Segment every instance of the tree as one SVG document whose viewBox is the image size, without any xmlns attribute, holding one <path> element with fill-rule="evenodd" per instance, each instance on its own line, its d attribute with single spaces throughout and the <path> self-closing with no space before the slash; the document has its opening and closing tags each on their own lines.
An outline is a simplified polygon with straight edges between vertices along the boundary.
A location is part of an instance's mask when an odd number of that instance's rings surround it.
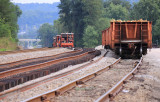
<svg viewBox="0 0 160 102">
<path fill-rule="evenodd" d="M 136 19 L 134 20 L 142 19 L 152 21 L 153 27 L 153 34 L 152 32 L 153 36 L 153 43 L 157 43 L 157 39 L 158 41 L 160 38 L 159 30 L 160 24 L 160 19 L 159 21 L 160 17 L 159 19 L 160 15 L 159 17 L 160 13 L 160 0 L 140 0 L 139 2 L 135 3 L 133 8 L 131 12 L 131 19 Z"/>
<path fill-rule="evenodd" d="M 137 19 L 135 20 L 141 19 L 148 20 L 153 22 L 153 26 L 155 24 L 157 19 L 159 18 L 160 12 L 160 0 L 141 0 L 137 3 L 135 3 L 131 13 L 131 18 L 133 19 Z"/>
<path fill-rule="evenodd" d="M 158 43 L 160 46 L 160 32 L 159 34 L 160 30 L 160 17 L 156 22 L 156 23 L 153 27 L 153 43 L 157 43 L 156 44 Z"/>
<path fill-rule="evenodd" d="M 60 17 L 60 21 L 65 24 L 63 25 L 67 28 L 68 32 L 73 32 L 75 35 L 75 45 L 81 47 L 83 47 L 83 36 L 85 28 L 89 25 L 94 26 L 96 28 L 98 27 L 99 21 L 98 19 L 101 18 L 102 14 L 102 10 L 103 8 L 102 4 L 102 0 L 61 0 L 61 4 L 58 6 L 60 9 L 60 13 L 59 11 Z"/>
<path fill-rule="evenodd" d="M 122 5 L 120 6 L 127 8 L 125 9 L 130 10 L 132 6 L 129 1 L 123 0 L 104 0 L 104 8 L 110 7 L 108 6 L 112 3 L 115 5 Z"/>
<path fill-rule="evenodd" d="M 56 20 L 54 20 L 54 24 L 53 29 L 54 27 L 54 33 L 56 34 L 60 34 L 64 32 L 68 32 L 67 31 L 65 27 L 63 22 L 62 24 L 60 21 L 60 19 Z"/>
<path fill-rule="evenodd" d="M 84 43 L 83 42 L 84 47 L 89 48 L 93 48 L 97 46 L 98 44 L 98 34 L 94 28 L 93 26 L 87 26 L 84 33 L 83 41 Z"/>
<path fill-rule="evenodd" d="M 54 33 L 53 26 L 47 23 L 44 24 L 39 28 L 38 33 L 39 33 L 38 38 L 42 40 L 41 41 L 42 47 L 52 47 L 53 39 L 54 36 L 56 36 Z"/>
<path fill-rule="evenodd" d="M 98 22 L 99 24 L 98 19 L 102 17 L 102 11 L 103 7 L 102 2 L 101 0 L 83 0 L 84 8 L 83 6 L 84 18 L 83 19 L 85 23 L 86 28 L 89 24 L 90 25 L 96 27 L 97 27 Z"/>
<path fill-rule="evenodd" d="M 61 2 L 62 3 L 58 5 L 60 6 L 58 6 L 60 10 L 59 12 L 60 16 L 61 20 L 60 18 L 61 22 L 62 22 L 64 23 L 64 27 L 65 25 L 70 33 L 72 31 L 72 27 L 71 23 L 72 19 L 71 20 L 72 15 L 70 14 L 72 13 L 71 10 L 72 12 L 71 7 L 71 0 L 60 0 Z"/>
<path fill-rule="evenodd" d="M 112 18 L 118 20 L 118 19 L 125 20 L 130 19 L 128 18 L 129 12 L 125 7 L 122 7 L 122 5 L 116 5 L 112 3 L 109 5 L 110 6 L 106 8 L 106 15 L 108 18 Z"/>
<path fill-rule="evenodd" d="M 102 42 L 102 31 L 109 27 L 110 25 L 110 19 L 108 18 L 102 18 L 104 17 L 101 18 L 98 20 L 99 24 L 98 22 L 96 30 L 99 36 L 98 37 L 98 44 L 101 44 Z"/>
<path fill-rule="evenodd" d="M 19 28 L 18 27 L 17 22 L 18 18 L 21 14 L 22 12 L 17 5 L 14 5 L 14 4 L 9 1 L 11 0 L 0 0 L 0 15 L 1 21 L 3 19 L 5 24 L 8 24 L 9 27 L 7 27 L 9 31 L 10 29 L 11 33 L 11 37 L 14 39 L 17 39 L 17 33 Z"/>
<path fill-rule="evenodd" d="M 9 24 L 6 24 L 4 20 L 0 18 L 0 38 L 4 37 L 8 37 L 11 38 L 11 32 Z"/>
</svg>

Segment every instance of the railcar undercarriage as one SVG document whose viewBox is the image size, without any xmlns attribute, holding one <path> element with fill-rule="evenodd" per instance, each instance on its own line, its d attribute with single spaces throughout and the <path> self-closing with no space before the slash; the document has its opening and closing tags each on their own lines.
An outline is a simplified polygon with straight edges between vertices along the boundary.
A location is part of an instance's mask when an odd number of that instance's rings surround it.
<svg viewBox="0 0 160 102">
<path fill-rule="evenodd" d="M 114 49 L 116 54 L 121 56 L 123 58 L 128 58 L 126 59 L 130 58 L 128 59 L 133 58 L 139 58 L 143 56 L 141 55 L 146 55 L 147 53 L 147 44 L 135 43 L 126 43 L 124 44 L 115 44 L 115 49 Z"/>
</svg>

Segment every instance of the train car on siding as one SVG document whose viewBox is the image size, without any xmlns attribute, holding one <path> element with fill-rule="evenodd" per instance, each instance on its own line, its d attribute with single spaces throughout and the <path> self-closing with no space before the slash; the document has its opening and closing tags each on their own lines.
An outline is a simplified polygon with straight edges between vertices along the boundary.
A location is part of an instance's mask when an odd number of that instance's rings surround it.
<svg viewBox="0 0 160 102">
<path fill-rule="evenodd" d="M 73 49 L 74 45 L 74 33 L 61 33 L 61 35 L 57 35 L 57 36 L 53 38 L 53 47 L 72 47 Z"/>
<path fill-rule="evenodd" d="M 107 49 L 109 48 L 115 51 L 115 53 L 121 56 L 122 57 L 130 56 L 131 57 L 140 57 L 143 55 L 147 54 L 147 48 L 152 48 L 152 22 L 146 20 L 130 21 L 124 21 L 118 20 L 116 21 L 114 20 L 110 22 L 110 27 L 103 31 L 102 32 L 102 45 Z"/>
</svg>

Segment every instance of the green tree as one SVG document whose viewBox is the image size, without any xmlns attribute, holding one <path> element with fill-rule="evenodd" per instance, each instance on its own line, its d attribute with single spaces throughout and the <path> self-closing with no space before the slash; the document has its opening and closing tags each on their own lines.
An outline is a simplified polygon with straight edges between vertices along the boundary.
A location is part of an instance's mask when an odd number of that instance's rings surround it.
<svg viewBox="0 0 160 102">
<path fill-rule="evenodd" d="M 53 39 L 54 35 L 55 36 L 53 28 L 53 26 L 47 23 L 44 24 L 39 28 L 38 33 L 38 35 L 39 33 L 38 38 L 42 40 L 41 41 L 42 47 L 52 47 Z"/>
<path fill-rule="evenodd" d="M 5 23 L 5 21 L 4 20 L 0 18 L 0 38 L 3 37 L 9 37 L 10 39 L 11 35 L 11 32 L 9 24 Z"/>
<path fill-rule="evenodd" d="M 83 19 L 85 23 L 86 28 L 89 24 L 90 25 L 96 27 L 97 27 L 99 19 L 100 18 L 102 17 L 102 8 L 103 10 L 102 0 L 83 0 L 84 8 L 83 6 L 84 18 Z"/>
<path fill-rule="evenodd" d="M 7 50 L 15 50 L 16 48 L 16 42 L 18 41 L 17 36 L 18 31 L 19 27 L 17 23 L 18 18 L 21 14 L 22 12 L 17 5 L 14 5 L 14 4 L 9 1 L 11 0 L 0 0 L 0 40 L 2 41 L 3 39 L 8 40 L 4 42 L 6 42 L 6 44 L 4 43 L 0 43 L 0 49 L 3 48 L 1 49 L 5 48 Z"/>
<path fill-rule="evenodd" d="M 140 0 L 139 2 L 135 3 L 131 12 L 131 19 L 139 20 L 140 19 L 152 21 L 153 27 L 153 33 L 152 31 L 153 37 L 153 43 L 157 43 L 158 40 L 159 42 L 160 36 L 159 30 L 160 20 L 159 21 L 160 13 L 160 0 Z"/>
<path fill-rule="evenodd" d="M 60 16 L 61 20 L 60 18 L 61 22 L 65 23 L 64 24 L 64 27 L 65 25 L 70 33 L 72 31 L 72 27 L 71 23 L 72 19 L 71 20 L 72 16 L 72 14 L 71 10 L 72 12 L 71 8 L 72 10 L 71 5 L 71 0 L 60 0 L 61 2 L 62 3 L 58 5 L 60 6 L 58 6 L 60 10 L 59 12 Z"/>
<path fill-rule="evenodd" d="M 81 47 L 83 47 L 83 40 L 82 40 L 85 28 L 89 25 L 94 26 L 96 28 L 98 27 L 99 21 L 98 19 L 102 17 L 102 8 L 103 10 L 102 0 L 61 0 L 61 4 L 59 5 L 60 11 L 60 19 L 66 28 L 67 28 L 68 32 L 73 32 L 75 35 L 75 45 Z"/>
<path fill-rule="evenodd" d="M 109 27 L 110 25 L 110 19 L 108 18 L 101 18 L 98 20 L 99 24 L 98 22 L 96 30 L 99 36 L 98 39 L 98 44 L 101 44 L 102 42 L 102 31 Z"/>
<path fill-rule="evenodd" d="M 109 5 L 110 6 L 106 8 L 106 15 L 108 18 L 112 18 L 118 20 L 118 19 L 125 20 L 129 19 L 128 14 L 129 16 L 129 11 L 124 7 L 121 6 L 123 5 L 116 5 L 112 3 Z"/>
<path fill-rule="evenodd" d="M 156 22 L 156 23 L 153 27 L 153 43 L 157 44 L 157 42 L 160 46 L 160 32 L 159 34 L 160 30 L 160 20 L 159 18 Z"/>
<path fill-rule="evenodd" d="M 11 0 L 0 0 L 0 18 L 3 19 L 4 19 L 4 21 L 8 24 L 9 24 L 11 32 L 11 37 L 15 39 L 17 39 L 18 26 L 17 22 L 18 18 L 21 14 L 22 12 L 17 5 L 14 5 L 14 4 L 9 1 Z"/>
<path fill-rule="evenodd" d="M 60 19 L 57 20 L 54 20 L 54 24 L 53 29 L 54 27 L 54 33 L 56 34 L 60 34 L 68 31 L 66 29 L 63 22 L 62 24 L 60 21 Z"/>
<path fill-rule="evenodd" d="M 99 37 L 97 32 L 96 31 L 93 26 L 87 26 L 84 32 L 83 42 L 85 43 L 83 43 L 84 47 L 89 48 L 93 48 L 97 46 L 98 44 L 98 37 Z"/>
<path fill-rule="evenodd" d="M 129 1 L 123 0 L 105 0 L 104 2 L 104 6 L 105 8 L 109 7 L 112 2 L 114 5 L 122 5 L 120 6 L 127 8 L 125 9 L 130 10 L 132 6 Z"/>
<path fill-rule="evenodd" d="M 141 19 L 148 20 L 153 22 L 153 26 L 155 24 L 157 19 L 159 18 L 160 12 L 160 0 L 141 0 L 137 3 L 135 3 L 131 13 L 131 19 L 135 19 L 137 20 Z"/>
</svg>

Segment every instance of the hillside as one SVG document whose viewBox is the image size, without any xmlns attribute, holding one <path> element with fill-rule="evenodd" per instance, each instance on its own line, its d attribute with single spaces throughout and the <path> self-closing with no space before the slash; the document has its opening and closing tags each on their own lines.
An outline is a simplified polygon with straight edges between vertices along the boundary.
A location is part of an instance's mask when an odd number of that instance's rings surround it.
<svg viewBox="0 0 160 102">
<path fill-rule="evenodd" d="M 58 19 L 59 15 L 58 14 L 59 10 L 57 6 L 59 5 L 59 3 L 49 4 L 41 4 L 37 3 L 23 4 L 18 3 L 15 5 L 18 5 L 22 11 L 23 12 L 21 16 L 18 21 L 19 26 L 20 30 L 19 32 L 20 32 L 18 36 L 20 38 L 36 38 L 37 34 L 37 29 L 39 29 L 39 26 L 44 23 L 49 23 L 53 24 L 53 21 L 57 19 Z"/>
</svg>

